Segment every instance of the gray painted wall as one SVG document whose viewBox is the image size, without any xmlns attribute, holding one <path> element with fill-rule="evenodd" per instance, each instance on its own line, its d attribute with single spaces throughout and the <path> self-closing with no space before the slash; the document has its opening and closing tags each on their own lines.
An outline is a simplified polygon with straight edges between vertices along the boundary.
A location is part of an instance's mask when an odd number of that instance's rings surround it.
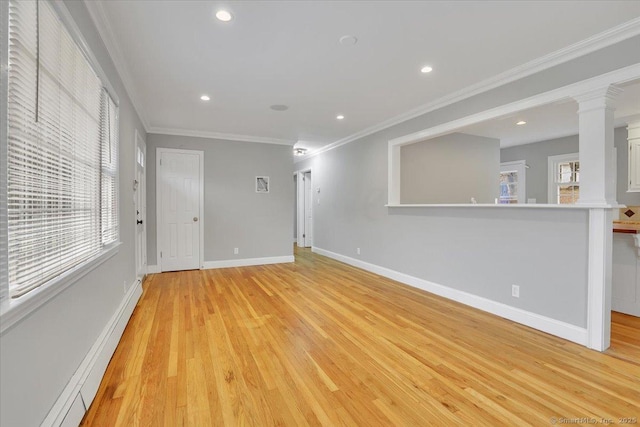
<svg viewBox="0 0 640 427">
<path fill-rule="evenodd" d="M 90 18 L 83 2 L 64 1 L 70 12 L 120 98 L 120 148 L 119 152 L 120 230 L 121 245 L 118 254 L 82 278 L 63 292 L 4 333 L 0 338 L 0 395 L 1 399 L 0 426 L 37 426 L 41 423 L 124 298 L 123 282 L 127 288 L 135 282 L 134 228 L 135 224 L 132 183 L 134 178 L 134 129 L 138 129 L 144 137 L 144 129 L 131 103 L 113 64 Z"/>
<path fill-rule="evenodd" d="M 361 259 L 471 292 L 584 327 L 586 312 L 586 214 L 581 211 L 532 211 L 462 208 L 388 209 L 383 206 L 386 202 L 386 152 L 388 139 L 410 133 L 628 65 L 640 63 L 639 36 L 602 50 L 432 112 L 308 160 L 297 170 L 313 165 L 315 182 L 326 191 L 315 215 L 316 245 L 322 248 L 354 257 L 356 245 L 363 249 Z M 66 0 L 66 5 L 120 97 L 120 209 L 122 245 L 118 254 L 90 273 L 0 337 L 0 424 L 8 426 L 32 426 L 40 424 L 123 299 L 123 283 L 132 284 L 135 278 L 133 193 L 134 129 L 143 130 L 114 66 L 82 2 Z M 264 201 L 264 215 L 272 218 L 280 214 L 283 224 L 277 222 L 289 250 L 278 255 L 291 254 L 290 229 L 291 205 Z M 229 240 L 218 248 L 214 241 L 208 244 L 204 255 L 227 260 Z M 290 172 L 292 166 L 282 162 L 284 199 L 292 199 Z M 278 239 L 266 249 L 246 235 L 239 246 L 251 241 L 257 255 L 281 247 Z M 521 284 L 521 298 L 515 302 L 506 297 L 511 281 Z M 231 174 L 247 159 L 234 157 L 226 167 Z M 248 231 L 236 223 L 233 242 Z M 155 245 L 149 244 L 149 263 L 155 262 Z M 274 191 L 280 181 L 276 172 L 264 171 L 272 176 Z M 254 209 L 247 194 L 242 208 Z M 148 206 L 154 208 L 153 191 L 149 191 Z M 253 222 L 271 225 L 259 215 Z M 212 207 L 226 203 L 222 196 Z M 184 140 L 189 144 L 205 143 Z M 150 241 L 155 233 L 149 229 Z M 242 250 L 240 256 L 251 256 Z"/>
<path fill-rule="evenodd" d="M 494 199 L 499 196 L 498 178 L 500 170 L 500 155 L 499 140 L 461 133 L 453 133 L 425 141 L 401 147 L 401 202 L 409 204 L 423 204 L 471 203 L 471 197 L 478 203 L 494 203 Z"/>
<path fill-rule="evenodd" d="M 148 265 L 157 264 L 156 223 L 156 149 L 160 147 L 199 150 L 204 152 L 204 262 L 212 261 L 292 255 L 291 218 L 294 191 L 292 175 L 293 154 L 290 146 L 153 134 L 149 134 L 147 140 L 147 221 Z M 255 176 L 270 176 L 270 192 L 266 194 L 255 193 Z M 239 254 L 235 256 L 232 250 L 239 247 Z"/>
<path fill-rule="evenodd" d="M 526 198 L 536 198 L 537 203 L 547 203 L 548 195 L 548 156 L 575 153 L 579 151 L 578 135 L 566 137 L 506 148 L 500 150 L 501 162 L 520 160 L 525 160 L 529 167 L 526 171 Z M 614 143 L 617 150 L 617 199 L 618 203 L 629 205 L 637 205 L 640 201 L 640 194 L 627 192 L 628 170 L 628 157 L 627 132 L 626 127 L 615 128 L 614 137 Z"/>
<path fill-rule="evenodd" d="M 313 167 L 314 186 L 322 189 L 321 205 L 314 205 L 314 246 L 387 268 L 582 327 L 586 327 L 587 269 L 587 212 L 579 210 L 527 210 L 498 207 L 482 208 L 466 207 L 387 208 L 387 140 L 410 132 L 407 126 L 399 126 L 327 152 L 308 160 L 297 168 Z M 511 297 L 511 284 L 520 284 L 521 297 L 517 299 Z M 361 248 L 361 255 L 356 254 L 356 247 Z"/>
<path fill-rule="evenodd" d="M 315 246 L 323 249 L 395 270 L 581 327 L 586 327 L 588 213 L 582 210 L 486 208 L 387 208 L 387 152 L 389 140 L 483 111 L 610 71 L 640 62 L 639 36 L 415 118 L 297 163 L 295 169 L 314 168 L 314 187 L 320 187 L 323 195 L 321 205 L 315 205 L 314 220 Z M 510 296 L 510 284 L 520 284 L 522 296 L 517 300 Z M 356 255 L 356 247 L 361 247 L 361 256 Z"/>
</svg>

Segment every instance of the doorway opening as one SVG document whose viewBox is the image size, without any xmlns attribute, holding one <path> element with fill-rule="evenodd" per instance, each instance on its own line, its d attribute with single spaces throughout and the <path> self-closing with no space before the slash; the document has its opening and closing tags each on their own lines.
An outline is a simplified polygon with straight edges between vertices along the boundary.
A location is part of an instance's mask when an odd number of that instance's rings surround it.
<svg viewBox="0 0 640 427">
<path fill-rule="evenodd" d="M 296 200 L 297 212 L 296 228 L 297 238 L 297 246 L 302 247 L 313 247 L 313 197 L 312 174 L 310 170 L 298 171 L 296 180 L 297 194 Z"/>
</svg>

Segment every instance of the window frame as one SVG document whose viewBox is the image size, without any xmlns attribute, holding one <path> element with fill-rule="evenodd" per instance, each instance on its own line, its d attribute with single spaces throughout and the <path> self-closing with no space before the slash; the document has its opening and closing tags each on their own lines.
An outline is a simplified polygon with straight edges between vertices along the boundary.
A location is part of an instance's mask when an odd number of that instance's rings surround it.
<svg viewBox="0 0 640 427">
<path fill-rule="evenodd" d="M 557 193 L 559 185 L 566 185 L 572 183 L 557 183 L 555 179 L 556 175 L 556 170 L 559 164 L 569 162 L 579 162 L 579 152 L 571 153 L 559 155 L 548 156 L 548 187 L 547 204 L 553 204 L 560 205 L 560 204 L 557 198 L 558 193 Z M 579 187 L 581 183 L 578 181 L 573 184 Z M 564 205 L 570 205 L 569 203 Z"/>
<path fill-rule="evenodd" d="M 8 103 L 8 64 L 9 2 L 0 2 L 0 51 L 2 59 L 0 65 L 0 115 L 3 125 L 0 130 L 0 160 L 3 172 L 0 176 L 0 254 L 6 256 L 0 256 L 0 335 L 59 294 L 118 253 L 121 244 L 119 227 L 115 241 L 107 245 L 95 256 L 66 271 L 62 274 L 18 298 L 10 298 L 9 291 L 7 250 L 8 243 L 7 195 Z M 116 106 L 120 106 L 119 97 L 66 6 L 63 2 L 46 0 L 40 1 L 46 1 L 53 9 L 101 82 L 103 87 Z M 120 163 L 118 159 L 115 174 L 115 195 L 118 205 L 116 220 L 120 225 Z"/>
</svg>

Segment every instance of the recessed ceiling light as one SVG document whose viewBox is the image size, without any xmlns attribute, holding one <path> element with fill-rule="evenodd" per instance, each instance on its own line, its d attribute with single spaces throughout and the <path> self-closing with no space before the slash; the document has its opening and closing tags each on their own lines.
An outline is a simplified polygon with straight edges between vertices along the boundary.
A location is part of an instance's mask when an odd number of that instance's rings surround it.
<svg viewBox="0 0 640 427">
<path fill-rule="evenodd" d="M 207 95 L 203 95 L 199 98 L 203 101 L 209 101 L 210 99 L 211 98 Z"/>
<path fill-rule="evenodd" d="M 342 120 L 346 117 L 343 115 L 337 115 L 336 118 L 338 120 Z"/>
<path fill-rule="evenodd" d="M 288 110 L 289 107 L 286 105 L 277 104 L 275 105 L 271 105 L 270 108 L 271 109 L 275 111 L 284 111 Z"/>
<path fill-rule="evenodd" d="M 215 15 L 217 19 L 223 22 L 227 22 L 232 20 L 233 18 L 232 14 L 229 12 L 225 10 L 218 10 Z"/>
<path fill-rule="evenodd" d="M 517 122 L 516 125 L 524 125 L 528 122 L 521 120 Z"/>
<path fill-rule="evenodd" d="M 356 44 L 358 40 L 357 37 L 356 37 L 352 35 L 344 35 L 346 36 L 342 36 L 339 40 L 339 43 L 343 45 L 354 45 Z"/>
<path fill-rule="evenodd" d="M 425 66 L 421 68 L 421 72 L 424 73 L 428 73 L 434 70 L 433 69 L 433 68 L 429 66 Z"/>
</svg>

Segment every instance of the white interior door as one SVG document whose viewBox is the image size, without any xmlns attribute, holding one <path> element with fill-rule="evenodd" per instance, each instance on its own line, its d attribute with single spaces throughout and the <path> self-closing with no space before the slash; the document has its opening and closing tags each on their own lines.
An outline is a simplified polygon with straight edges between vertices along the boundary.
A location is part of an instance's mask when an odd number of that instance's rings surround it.
<svg viewBox="0 0 640 427">
<path fill-rule="evenodd" d="M 135 153 L 136 157 L 135 170 L 134 193 L 134 202 L 136 213 L 135 246 L 136 248 L 136 274 L 138 279 L 142 280 L 147 272 L 146 223 L 147 225 L 146 212 L 146 144 L 136 129 L 135 134 Z"/>
<path fill-rule="evenodd" d="M 158 160 L 157 171 L 158 183 L 157 187 L 159 210 L 158 230 L 159 254 L 159 263 L 161 271 L 172 271 L 196 269 L 201 268 L 201 243 L 203 190 L 203 151 L 158 149 Z"/>
<path fill-rule="evenodd" d="M 304 225 L 304 239 L 305 241 L 304 246 L 309 247 L 313 246 L 313 216 L 312 214 L 313 210 L 312 183 L 311 172 L 304 172 Z"/>
</svg>

